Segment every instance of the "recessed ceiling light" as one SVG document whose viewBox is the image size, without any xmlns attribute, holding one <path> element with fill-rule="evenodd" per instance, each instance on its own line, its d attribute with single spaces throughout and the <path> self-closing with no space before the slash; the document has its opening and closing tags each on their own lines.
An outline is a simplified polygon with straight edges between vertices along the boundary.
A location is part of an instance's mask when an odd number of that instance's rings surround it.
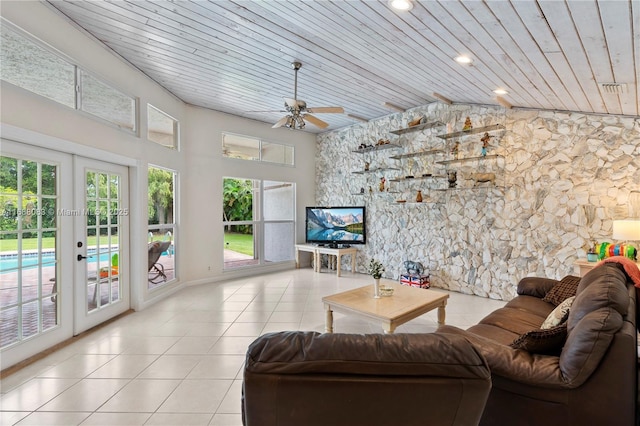
<svg viewBox="0 0 640 426">
<path fill-rule="evenodd" d="M 500 95 L 505 95 L 509 93 L 504 89 L 498 88 L 493 91 L 494 93 Z"/>
<path fill-rule="evenodd" d="M 465 55 L 461 55 L 455 58 L 455 59 L 458 63 L 463 64 L 469 64 L 473 62 L 473 60 L 469 57 Z"/>
<path fill-rule="evenodd" d="M 412 9 L 413 8 L 413 4 L 411 0 L 389 0 L 389 4 L 393 9 L 403 11 L 408 11 Z"/>
</svg>

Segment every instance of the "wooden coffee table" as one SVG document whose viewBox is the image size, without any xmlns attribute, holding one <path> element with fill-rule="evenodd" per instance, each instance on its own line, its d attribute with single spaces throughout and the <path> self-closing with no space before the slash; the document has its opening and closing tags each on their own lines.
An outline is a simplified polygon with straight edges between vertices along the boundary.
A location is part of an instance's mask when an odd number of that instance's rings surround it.
<svg viewBox="0 0 640 426">
<path fill-rule="evenodd" d="M 333 333 L 333 311 L 349 314 L 355 314 L 381 323 L 385 333 L 393 333 L 396 327 L 436 308 L 438 309 L 438 324 L 445 324 L 445 309 L 449 294 L 427 289 L 420 289 L 389 282 L 385 282 L 384 285 L 394 287 L 394 292 L 392 296 L 377 299 L 373 298 L 374 290 L 374 284 L 324 297 L 322 300 L 326 311 L 325 332 Z"/>
</svg>

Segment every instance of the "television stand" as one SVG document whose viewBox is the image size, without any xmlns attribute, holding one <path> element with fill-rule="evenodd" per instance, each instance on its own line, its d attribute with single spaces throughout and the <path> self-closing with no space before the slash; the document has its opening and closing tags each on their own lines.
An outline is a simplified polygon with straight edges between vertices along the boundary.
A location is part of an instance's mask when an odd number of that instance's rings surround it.
<svg viewBox="0 0 640 426">
<path fill-rule="evenodd" d="M 300 267 L 299 258 L 299 252 L 302 251 L 312 252 L 314 263 L 314 272 L 321 273 L 321 258 L 323 254 L 329 255 L 329 269 L 336 269 L 337 276 L 340 276 L 341 272 L 341 257 L 344 255 L 351 255 L 351 272 L 355 274 L 357 248 L 353 247 L 334 248 L 325 246 L 317 246 L 309 244 L 296 244 L 295 247 L 296 268 Z"/>
</svg>

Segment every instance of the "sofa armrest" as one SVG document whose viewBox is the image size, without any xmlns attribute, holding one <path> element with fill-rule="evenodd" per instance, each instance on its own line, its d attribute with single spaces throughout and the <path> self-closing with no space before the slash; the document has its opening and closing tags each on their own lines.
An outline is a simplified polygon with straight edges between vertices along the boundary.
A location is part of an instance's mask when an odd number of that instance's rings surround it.
<svg viewBox="0 0 640 426">
<path fill-rule="evenodd" d="M 517 295 L 526 295 L 535 297 L 542 298 L 546 295 L 549 290 L 559 283 L 559 281 L 554 279 L 545 278 L 537 277 L 525 277 L 520 280 L 517 287 Z"/>
<path fill-rule="evenodd" d="M 436 333 L 458 334 L 468 339 L 482 354 L 485 358 L 493 376 L 498 376 L 516 382 L 546 388 L 564 389 L 577 387 L 577 383 L 568 383 L 564 378 L 559 365 L 559 357 L 546 355 L 532 354 L 524 350 L 517 349 L 501 344 L 489 339 L 455 327 L 446 325 L 440 327 Z"/>
<path fill-rule="evenodd" d="M 265 374 L 298 374 L 302 373 L 323 374 L 379 375 L 435 376 L 476 377 L 486 375 L 484 357 L 462 336 L 430 333 L 420 334 L 323 334 L 316 332 L 277 332 L 263 335 L 254 341 L 248 348 L 245 370 L 252 373 Z"/>
</svg>

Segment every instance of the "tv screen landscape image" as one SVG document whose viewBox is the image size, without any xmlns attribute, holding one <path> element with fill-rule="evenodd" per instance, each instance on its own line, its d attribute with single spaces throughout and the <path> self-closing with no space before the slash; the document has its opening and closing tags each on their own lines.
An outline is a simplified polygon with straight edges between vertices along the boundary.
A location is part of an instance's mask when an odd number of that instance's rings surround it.
<svg viewBox="0 0 640 426">
<path fill-rule="evenodd" d="M 356 206 L 354 207 L 306 207 L 306 242 L 314 244 L 324 244 L 332 246 L 356 244 L 365 244 L 366 240 L 366 214 L 364 206 Z"/>
</svg>

